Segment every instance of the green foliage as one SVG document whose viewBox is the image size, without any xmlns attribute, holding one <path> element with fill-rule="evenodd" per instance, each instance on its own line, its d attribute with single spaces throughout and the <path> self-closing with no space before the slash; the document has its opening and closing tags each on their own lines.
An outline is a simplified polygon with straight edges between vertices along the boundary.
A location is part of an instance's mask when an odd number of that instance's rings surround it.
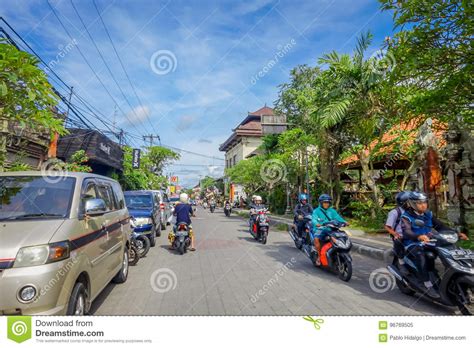
<svg viewBox="0 0 474 348">
<path fill-rule="evenodd" d="M 4 117 L 10 120 L 15 120 L 19 122 L 24 126 L 28 126 L 34 128 L 40 127 L 48 129 L 52 132 L 65 133 L 62 121 L 54 116 L 53 110 L 58 102 L 58 97 L 54 94 L 53 89 L 43 71 L 37 67 L 38 60 L 28 53 L 19 50 L 12 45 L 0 42 L 0 117 Z"/>
<path fill-rule="evenodd" d="M 385 43 L 396 64 L 391 75 L 391 84 L 397 87 L 399 94 L 397 100 L 407 111 L 417 115 L 442 119 L 446 121 L 457 120 L 458 116 L 467 123 L 473 123 L 472 97 L 474 93 L 474 87 L 472 83 L 473 65 L 474 5 L 472 1 L 456 0 L 441 1 L 437 0 L 408 0 L 404 1 L 392 0 L 379 0 L 383 9 L 393 11 L 395 28 L 400 30 Z"/>
<path fill-rule="evenodd" d="M 118 175 L 118 180 L 121 184 L 124 190 L 158 189 L 161 189 L 167 185 L 167 178 L 161 174 L 164 168 L 170 161 L 179 159 L 180 155 L 166 148 L 157 146 L 149 148 L 147 152 L 142 152 L 141 159 L 141 167 L 137 169 L 132 168 L 132 148 L 126 146 L 124 149 L 124 161 L 123 163 L 124 169 L 122 174 Z"/>
</svg>

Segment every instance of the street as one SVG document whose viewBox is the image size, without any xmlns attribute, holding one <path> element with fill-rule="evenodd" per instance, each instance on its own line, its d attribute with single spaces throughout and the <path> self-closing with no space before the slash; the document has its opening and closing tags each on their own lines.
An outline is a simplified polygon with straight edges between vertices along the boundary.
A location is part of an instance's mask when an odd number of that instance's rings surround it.
<svg viewBox="0 0 474 348">
<path fill-rule="evenodd" d="M 193 220 L 197 251 L 181 255 L 168 249 L 167 235 L 170 225 L 157 240 L 157 244 L 136 266 L 131 267 L 127 282 L 121 285 L 109 284 L 94 302 L 91 313 L 95 315 L 313 315 L 443 315 L 454 314 L 451 310 L 418 298 L 401 294 L 390 278 L 385 279 L 389 282 L 384 291 L 371 285 L 371 274 L 375 275 L 386 266 L 380 261 L 353 253 L 353 276 L 349 283 L 342 282 L 336 275 L 314 267 L 306 255 L 296 249 L 289 235 L 284 231 L 278 231 L 275 227 L 271 228 L 267 245 L 258 244 L 248 233 L 246 220 L 234 214 L 227 219 L 220 208 L 213 214 L 199 207 Z"/>
</svg>

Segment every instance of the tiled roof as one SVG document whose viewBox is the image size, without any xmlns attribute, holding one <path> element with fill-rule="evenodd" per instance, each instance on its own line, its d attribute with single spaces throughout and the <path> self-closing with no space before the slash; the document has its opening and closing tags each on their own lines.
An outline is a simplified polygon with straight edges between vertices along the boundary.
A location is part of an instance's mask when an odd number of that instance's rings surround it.
<svg viewBox="0 0 474 348">
<path fill-rule="evenodd" d="M 269 115 L 274 115 L 274 109 L 271 108 L 265 105 L 265 106 L 261 108 L 256 111 L 250 113 L 248 114 L 254 116 Z"/>
<path fill-rule="evenodd" d="M 373 156 L 380 156 L 380 157 L 391 154 L 397 144 L 393 141 L 399 136 L 401 132 L 408 132 L 409 138 L 402 144 L 400 144 L 402 149 L 411 146 L 417 137 L 418 137 L 421 124 L 419 119 L 413 119 L 407 122 L 399 124 L 393 127 L 382 136 L 381 142 L 382 144 Z M 446 124 L 434 120 L 432 126 L 434 134 L 438 143 L 438 146 L 442 148 L 447 144 L 443 136 L 446 129 Z M 339 162 L 339 166 L 350 166 L 360 162 L 358 157 L 356 154 L 349 156 Z M 369 149 L 373 149 L 380 144 L 378 140 L 375 140 L 369 145 Z"/>
</svg>

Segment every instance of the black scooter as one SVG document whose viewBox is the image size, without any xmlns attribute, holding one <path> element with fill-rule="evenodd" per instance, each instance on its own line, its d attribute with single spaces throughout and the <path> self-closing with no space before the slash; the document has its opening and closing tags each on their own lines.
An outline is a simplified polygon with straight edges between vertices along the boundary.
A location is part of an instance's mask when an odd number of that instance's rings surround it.
<svg viewBox="0 0 474 348">
<path fill-rule="evenodd" d="M 296 223 L 291 225 L 288 230 L 289 233 L 294 242 L 296 247 L 301 250 L 302 246 L 306 243 L 306 238 L 309 238 L 309 234 L 312 228 L 312 217 L 311 215 L 307 215 L 303 217 L 304 223 L 303 234 L 300 235 L 298 232 Z"/>
<path fill-rule="evenodd" d="M 179 254 L 184 255 L 182 254 L 186 253 L 191 243 L 190 233 L 189 229 L 189 225 L 183 222 L 179 222 L 176 226 L 174 234 L 174 237 L 172 245 L 174 249 L 178 250 Z"/>
<path fill-rule="evenodd" d="M 210 212 L 213 213 L 215 211 L 216 205 L 215 203 L 211 203 L 210 206 Z"/>
<path fill-rule="evenodd" d="M 232 209 L 231 205 L 230 203 L 226 203 L 224 207 L 224 212 L 226 217 L 230 217 Z"/>
<path fill-rule="evenodd" d="M 466 315 L 470 315 L 474 314 L 474 252 L 471 250 L 466 250 L 456 246 L 455 244 L 458 240 L 457 234 L 453 231 L 441 231 L 434 234 L 431 240 L 425 243 L 418 243 L 424 248 L 426 257 L 431 269 L 429 273 L 429 277 L 435 290 L 439 293 L 440 298 L 433 298 L 427 295 L 424 286 L 417 276 L 416 266 L 413 263 L 407 256 L 404 257 L 405 265 L 409 272 L 405 276 L 401 274 L 398 258 L 394 257 L 392 264 L 387 267 L 391 274 L 395 276 L 396 284 L 401 292 L 408 295 L 413 295 L 417 292 L 420 293 L 434 301 L 437 301 L 447 306 L 458 307 L 462 314 Z M 435 261 L 436 257 L 440 260 L 444 269 L 440 272 L 436 267 Z"/>
</svg>

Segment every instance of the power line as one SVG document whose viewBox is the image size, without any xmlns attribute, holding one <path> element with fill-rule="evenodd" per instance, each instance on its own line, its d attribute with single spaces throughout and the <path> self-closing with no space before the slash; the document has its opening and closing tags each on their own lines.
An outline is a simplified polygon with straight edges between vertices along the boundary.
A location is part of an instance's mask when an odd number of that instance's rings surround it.
<svg viewBox="0 0 474 348">
<path fill-rule="evenodd" d="M 65 82 L 24 39 L 2 16 L 0 19 L 20 40 L 24 47 L 22 49 L 25 51 L 30 51 L 46 68 L 53 75 L 49 75 L 50 78 L 54 79 L 57 84 L 66 91 L 69 92 L 71 87 Z M 107 126 L 107 122 L 105 120 L 107 117 L 89 103 L 76 92 L 72 95 L 75 97 L 91 111 L 91 115 L 105 126 L 110 130 L 110 122 Z M 0 32 L 2 32 L 9 42 L 19 49 L 19 46 L 3 28 L 1 28 Z M 77 121 L 73 123 L 80 126 L 81 124 L 87 128 L 91 126 L 80 117 L 76 116 L 81 123 L 80 125 Z M 63 97 L 57 89 L 54 89 L 55 93 L 63 100 L 62 96 Z M 103 116 L 103 118 L 98 117 L 95 113 L 96 112 Z M 71 102 L 68 104 L 73 105 L 77 108 L 79 108 Z M 91 123 L 95 129 L 99 129 L 94 125 Z"/>
<path fill-rule="evenodd" d="M 140 133 L 140 132 L 136 126 L 130 119 L 117 102 L 116 100 L 93 68 L 88 60 L 85 56 L 82 51 L 78 45 L 76 45 L 76 47 L 79 53 L 85 62 L 91 70 L 96 78 L 100 83 L 109 96 L 129 122 L 136 130 Z M 46 1 L 52 12 L 60 24 L 63 29 L 71 40 L 73 40 L 72 36 L 69 32 L 64 24 L 59 17 L 59 16 L 54 8 L 49 2 L 49 0 Z"/>
<path fill-rule="evenodd" d="M 135 87 L 130 78 L 128 73 L 118 52 L 110 34 L 100 12 L 96 3 L 95 0 L 93 0 L 93 3 L 97 13 L 104 28 L 104 29 L 116 55 L 122 69 L 133 91 L 135 96 L 139 103 L 142 108 L 143 110 L 144 108 L 143 104 L 137 92 Z M 147 114 L 145 114 L 146 118 L 148 121 L 154 132 L 157 133 L 156 129 L 154 128 L 153 124 Z"/>
<path fill-rule="evenodd" d="M 70 0 L 70 2 L 74 10 L 85 30 L 89 38 L 93 44 L 95 48 L 106 68 L 112 78 L 112 79 L 118 88 L 121 94 L 133 113 L 134 113 L 138 119 L 138 115 L 129 101 L 120 85 L 116 79 L 105 59 L 102 53 L 96 43 L 94 39 L 84 22 L 77 9 L 72 0 Z"/>
</svg>

